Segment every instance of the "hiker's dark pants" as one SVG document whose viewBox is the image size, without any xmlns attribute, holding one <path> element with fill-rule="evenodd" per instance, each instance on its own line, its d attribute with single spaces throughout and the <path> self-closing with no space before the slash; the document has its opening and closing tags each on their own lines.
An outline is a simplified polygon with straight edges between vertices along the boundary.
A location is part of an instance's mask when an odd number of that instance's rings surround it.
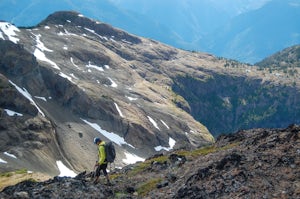
<svg viewBox="0 0 300 199">
<path fill-rule="evenodd" d="M 107 176 L 107 169 L 106 171 L 107 167 L 107 164 L 101 164 L 100 166 L 99 164 L 96 170 L 96 176 L 99 177 L 101 173 L 101 169 L 103 172 L 104 176 Z"/>
</svg>

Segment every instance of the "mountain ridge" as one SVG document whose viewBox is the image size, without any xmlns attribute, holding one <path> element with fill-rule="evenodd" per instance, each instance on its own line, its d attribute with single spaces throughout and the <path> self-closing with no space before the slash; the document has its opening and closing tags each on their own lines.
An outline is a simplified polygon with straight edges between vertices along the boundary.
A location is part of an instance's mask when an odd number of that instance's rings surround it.
<svg viewBox="0 0 300 199">
<path fill-rule="evenodd" d="M 280 50 L 299 43 L 299 36 L 297 36 L 299 31 L 299 24 L 294 23 L 294 19 L 299 17 L 299 6 L 297 6 L 297 1 L 291 0 L 288 1 L 274 0 L 267 3 L 262 7 L 251 12 L 243 13 L 215 31 L 216 34 L 212 34 L 210 39 L 206 39 L 211 42 L 207 44 L 207 52 L 213 49 L 215 54 L 224 57 L 229 57 L 238 60 L 244 60 L 242 62 L 255 63 Z M 218 45 L 221 43 L 226 45 Z"/>
<path fill-rule="evenodd" d="M 261 67 L 272 69 L 273 68 L 278 68 L 285 71 L 285 73 L 289 73 L 289 74 L 293 75 L 299 71 L 292 69 L 299 67 L 300 53 L 300 45 L 295 45 L 290 47 L 289 47 L 282 50 L 268 57 L 257 63 L 255 64 Z"/>
<path fill-rule="evenodd" d="M 129 153 L 142 158 L 157 153 L 156 148 L 167 150 L 183 148 L 193 148 L 213 143 L 215 139 L 210 132 L 212 128 L 215 136 L 221 133 L 232 132 L 237 129 L 265 125 L 286 125 L 286 123 L 299 123 L 299 80 L 284 76 L 282 71 L 271 73 L 258 67 L 216 57 L 210 54 L 180 50 L 153 40 L 135 36 L 98 21 L 87 18 L 77 12 L 56 12 L 35 27 L 17 29 L 9 23 L 1 23 L 0 58 L 0 71 L 3 77 L 3 88 L 9 87 L 16 96 L 19 91 L 31 93 L 32 99 L 22 97 L 14 98 L 4 91 L 1 100 L 1 131 L 7 139 L 1 140 L 1 151 L 8 151 L 18 157 L 19 165 L 0 164 L 2 170 L 18 169 L 22 164 L 35 171 L 43 171 L 55 176 L 59 172 L 56 163 L 60 158 L 68 167 L 77 171 L 88 170 L 95 163 L 90 154 L 96 154 L 96 148 L 92 144 L 93 137 L 100 136 L 108 140 L 113 136 L 117 150 L 117 166 L 124 166 Z M 9 117 L 5 108 L 25 115 Z M 28 158 L 27 147 L 33 155 L 33 159 Z M 49 151 L 48 157 L 42 156 Z M 14 120 L 14 129 L 10 129 Z M 0 158 L 6 157 L 0 153 Z M 175 145 L 170 144 L 174 139 Z M 34 160 L 35 165 L 29 164 Z M 17 143 L 13 142 L 15 137 Z"/>
<path fill-rule="evenodd" d="M 154 1 L 149 2 L 139 1 L 124 2 L 120 1 L 110 1 L 106 0 L 96 1 L 92 0 L 83 2 L 78 0 L 71 1 L 44 1 L 38 0 L 18 3 L 7 0 L 3 0 L 0 17 L 5 20 L 15 23 L 19 26 L 21 22 L 34 21 L 26 24 L 22 24 L 22 26 L 35 25 L 48 15 L 56 11 L 63 10 L 75 10 L 91 18 L 97 19 L 130 32 L 144 37 L 151 38 L 178 48 L 199 51 L 205 51 L 215 55 L 250 63 L 253 64 L 270 55 L 284 48 L 299 43 L 299 26 L 294 19 L 299 18 L 298 13 L 299 6 L 296 0 L 281 1 L 276 0 L 246 1 L 239 1 L 232 3 L 229 1 L 210 1 L 212 0 L 183 2 L 177 1 L 164 1 L 164 4 Z M 159 7 L 160 4 L 168 7 L 168 9 Z M 134 9 L 138 5 L 141 7 Z M 227 12 L 223 11 L 226 7 Z"/>
<path fill-rule="evenodd" d="M 1 42 L 2 46 L 1 73 L 6 73 L 14 84 L 25 86 L 32 96 L 38 96 L 35 102 L 43 113 L 37 117 L 41 119 L 46 115 L 50 124 L 50 130 L 56 135 L 57 145 L 56 154 L 66 160 L 73 156 L 74 160 L 72 167 L 81 170 L 93 162 L 86 152 L 95 150 L 94 146 L 89 144 L 97 134 L 98 128 L 101 123 L 100 132 L 104 129 L 109 132 L 117 132 L 121 138 L 125 137 L 127 142 L 136 147 L 132 148 L 123 141 L 119 144 L 127 150 L 132 151 L 144 157 L 155 152 L 154 147 L 159 146 L 168 147 L 170 136 L 178 141 L 179 146 L 189 142 L 195 146 L 213 141 L 213 137 L 208 132 L 206 128 L 197 122 L 185 112 L 178 110 L 174 112 L 177 108 L 168 101 L 168 92 L 163 94 L 164 88 L 141 79 L 140 75 L 150 76 L 141 70 L 137 72 L 130 71 L 134 63 L 129 68 L 126 62 L 122 64 L 124 57 L 132 61 L 133 54 L 119 51 L 117 41 L 129 46 L 141 44 L 140 40 L 122 31 L 86 18 L 78 13 L 70 12 L 60 12 L 46 20 L 39 26 L 32 29 L 19 29 L 17 36 L 25 38 L 22 47 L 10 41 L 4 40 L 9 32 L 3 32 L 4 38 Z M 168 55 L 162 50 L 156 59 L 167 59 Z M 64 27 L 59 21 L 66 16 L 70 17 Z M 10 143 L 8 138 L 2 149 L 10 148 Z M 72 143 L 80 143 L 81 147 L 75 151 Z M 5 101 L 1 106 L 18 111 L 14 106 L 7 107 Z M 142 109 L 131 103 L 132 100 L 139 102 Z M 171 127 L 167 126 L 169 119 L 175 120 Z M 152 54 L 144 51 L 145 57 L 152 58 Z M 23 71 L 33 71 L 33 74 L 22 75 Z M 136 78 L 130 80 L 124 70 Z M 119 160 L 121 164 L 125 154 L 119 154 Z M 181 133 L 182 129 L 190 132 L 188 136 Z M 66 53 L 70 55 L 67 64 L 64 57 Z M 20 129 L 17 133 L 24 134 L 27 129 Z M 157 106 L 165 107 L 163 114 Z M 146 115 L 146 110 L 148 106 L 152 109 Z M 155 115 L 162 119 L 155 122 Z M 75 21 L 75 25 L 68 25 L 71 21 Z M 173 111 L 167 110 L 169 106 L 173 107 Z M 165 133 L 160 134 L 160 129 L 164 129 Z M 106 43 L 108 48 L 104 47 L 101 42 Z M 4 112 L 4 122 L 8 119 Z M 37 146 L 45 149 L 44 144 Z M 180 118 L 186 118 L 183 124 Z M 46 43 L 48 39 L 55 41 Z M 66 40 L 58 39 L 65 36 Z M 166 95 L 160 100 L 161 94 Z M 6 127 L 5 132 L 11 132 Z M 86 46 L 85 50 L 79 45 Z M 40 167 L 47 167 L 45 163 Z M 81 166 L 74 162 L 81 162 Z M 43 33 L 44 40 L 40 39 Z M 122 114 L 128 117 L 123 119 Z M 147 67 L 153 68 L 148 63 Z M 3 48 L 6 44 L 9 48 Z M 20 49 L 17 55 L 16 49 Z M 93 73 L 97 75 L 90 77 Z M 132 86 L 136 87 L 134 92 Z M 200 130 L 204 135 L 199 134 Z M 111 50 L 116 50 L 116 54 Z M 119 83 L 124 81 L 124 85 Z M 69 43 L 70 47 L 65 44 Z M 57 48 L 60 43 L 61 47 Z M 81 27 L 84 23 L 85 27 Z"/>
</svg>

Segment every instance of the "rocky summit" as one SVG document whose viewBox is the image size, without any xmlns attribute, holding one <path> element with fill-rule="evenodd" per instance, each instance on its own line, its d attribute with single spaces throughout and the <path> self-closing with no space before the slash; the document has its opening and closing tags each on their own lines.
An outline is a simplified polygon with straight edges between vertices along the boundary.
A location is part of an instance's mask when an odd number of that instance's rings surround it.
<svg viewBox="0 0 300 199">
<path fill-rule="evenodd" d="M 298 67 L 293 68 L 293 73 L 287 73 L 274 67 L 270 70 L 263 66 L 258 67 L 218 57 L 202 52 L 191 52 L 169 46 L 147 38 L 136 36 L 96 20 L 90 19 L 77 12 L 60 11 L 52 14 L 35 27 L 18 27 L 6 22 L 0 22 L 0 171 L 5 172 L 18 170 L 23 168 L 33 172 L 39 172 L 52 176 L 65 176 L 61 168 L 66 168 L 72 171 L 72 175 L 92 170 L 97 154 L 97 149 L 93 142 L 93 137 L 100 137 L 107 141 L 113 141 L 117 151 L 116 168 L 123 167 L 137 161 L 142 161 L 151 156 L 174 150 L 185 149 L 189 150 L 213 144 L 217 136 L 224 133 L 236 132 L 240 129 L 249 129 L 261 127 L 282 128 L 292 123 L 300 124 L 300 74 Z M 73 186 L 67 179 L 56 178 L 47 182 L 55 187 L 59 183 L 66 183 Z M 195 188 L 188 185 L 180 190 L 189 192 Z M 238 157 L 242 163 L 244 157 L 237 153 L 232 157 Z M 152 167 L 163 167 L 159 162 Z M 208 174 L 216 169 L 213 165 Z M 170 168 L 167 162 L 165 167 Z"/>
<path fill-rule="evenodd" d="M 93 172 L 82 172 L 74 178 L 56 177 L 43 182 L 25 181 L 13 186 L 5 188 L 0 194 L 0 198 L 179 198 L 255 198 L 300 198 L 300 127 L 296 125 L 291 125 L 283 129 L 262 129 L 242 130 L 234 134 L 219 136 L 215 144 L 193 150 L 176 150 L 162 154 L 158 154 L 144 161 L 111 171 L 110 175 L 112 184 L 108 185 L 103 175 L 99 184 L 93 184 L 92 179 Z"/>
</svg>

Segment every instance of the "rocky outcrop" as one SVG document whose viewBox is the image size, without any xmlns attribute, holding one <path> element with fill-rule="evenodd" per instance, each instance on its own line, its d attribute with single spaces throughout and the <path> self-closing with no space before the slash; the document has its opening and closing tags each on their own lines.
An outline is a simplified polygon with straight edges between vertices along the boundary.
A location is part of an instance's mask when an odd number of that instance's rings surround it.
<svg viewBox="0 0 300 199">
<path fill-rule="evenodd" d="M 13 81 L 16 85 L 21 85 L 29 91 L 33 95 L 38 93 L 43 95 L 45 91 L 44 88 L 44 83 L 42 77 L 40 73 L 40 67 L 35 57 L 29 52 L 21 45 L 17 45 L 10 41 L 4 40 L 0 40 L 0 72 L 9 79 Z"/>
<path fill-rule="evenodd" d="M 199 198 L 299 198 L 300 192 L 299 168 L 300 164 L 300 126 L 292 125 L 284 129 L 261 129 L 243 130 L 233 134 L 220 136 L 214 145 L 201 148 L 191 151 L 179 150 L 164 154 L 157 154 L 143 162 L 127 166 L 120 170 L 110 171 L 112 186 L 106 184 L 103 176 L 103 181 L 96 185 L 92 183 L 92 172 L 82 172 L 76 178 L 56 177 L 44 182 L 27 181 L 5 188 L 0 194 L 0 198 L 85 198 Z"/>
<path fill-rule="evenodd" d="M 67 12 L 61 11 L 63 12 L 56 12 L 48 16 L 45 20 L 38 24 L 39 27 L 41 27 L 49 25 L 65 25 L 69 26 L 70 25 L 71 30 L 77 29 L 77 31 L 80 30 L 73 25 L 74 24 L 78 25 L 76 26 L 81 26 L 87 29 L 93 30 L 96 32 L 95 33 L 107 38 L 112 37 L 117 40 L 125 40 L 134 44 L 142 43 L 141 42 L 141 40 L 137 37 L 135 37 L 121 30 L 119 30 L 107 24 L 95 21 L 85 17 L 81 14 L 77 12 Z M 71 26 L 70 22 L 72 22 Z"/>
<path fill-rule="evenodd" d="M 37 114 L 38 110 L 31 104 L 30 103 L 28 99 L 27 99 L 20 93 L 10 84 L 8 79 L 0 73 L 0 92 L 1 96 L 0 101 L 0 107 L 4 107 L 8 109 L 12 108 L 17 112 L 27 114 L 33 116 Z M 4 114 L 4 110 L 2 110 L 2 114 L 0 115 Z"/>
<path fill-rule="evenodd" d="M 174 81 L 173 90 L 180 95 L 184 97 L 190 106 L 191 114 L 198 120 L 203 122 L 214 136 L 224 133 L 228 133 L 236 131 L 240 129 L 248 129 L 260 127 L 267 127 L 271 128 L 278 127 L 284 127 L 292 123 L 300 123 L 300 109 L 299 105 L 300 93 L 298 88 L 293 86 L 280 85 L 273 85 L 272 82 L 264 82 L 260 79 L 249 79 L 244 76 L 237 77 L 220 74 L 210 71 L 211 78 L 203 81 L 191 76 L 178 76 Z"/>
<path fill-rule="evenodd" d="M 236 144 L 239 146 L 233 148 L 230 152 L 226 152 L 220 156 L 216 162 L 212 162 L 200 168 L 187 179 L 184 185 L 177 192 L 176 198 L 192 198 L 200 195 L 204 198 L 217 198 L 240 197 L 245 198 L 249 197 L 258 198 L 262 197 L 269 198 L 295 198 L 299 197 L 299 181 L 296 176 L 298 172 L 297 165 L 299 165 L 299 135 L 300 131 L 299 126 L 291 126 L 286 129 L 279 130 L 273 129 L 269 130 L 263 129 L 258 129 L 246 131 L 240 131 L 235 135 L 221 136 L 217 142 L 218 146 L 223 147 L 229 144 Z"/>
<path fill-rule="evenodd" d="M 55 157 L 59 158 L 60 156 L 59 150 L 56 145 L 56 141 L 54 133 L 55 129 L 50 121 L 39 113 L 38 109 L 24 96 L 1 74 L 0 75 L 0 131 L 1 136 L 0 145 L 0 150 L 3 152 L 8 152 L 16 158 L 10 158 L 10 164 L 1 164 L 1 171 L 9 171 L 25 167 L 37 171 L 48 173 L 51 175 L 56 175 L 58 171 L 56 167 L 51 166 L 50 161 L 48 161 Z M 39 152 L 46 151 L 48 152 L 45 154 Z"/>
</svg>

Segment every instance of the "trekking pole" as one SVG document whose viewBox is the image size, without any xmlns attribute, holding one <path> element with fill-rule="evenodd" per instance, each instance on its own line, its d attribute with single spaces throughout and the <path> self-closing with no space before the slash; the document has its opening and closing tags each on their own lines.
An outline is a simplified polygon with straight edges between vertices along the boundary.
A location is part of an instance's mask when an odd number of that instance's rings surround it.
<svg viewBox="0 0 300 199">
<path fill-rule="evenodd" d="M 93 179 L 96 175 L 96 171 L 97 165 L 97 160 L 95 166 L 94 164 L 93 173 Z"/>
</svg>

